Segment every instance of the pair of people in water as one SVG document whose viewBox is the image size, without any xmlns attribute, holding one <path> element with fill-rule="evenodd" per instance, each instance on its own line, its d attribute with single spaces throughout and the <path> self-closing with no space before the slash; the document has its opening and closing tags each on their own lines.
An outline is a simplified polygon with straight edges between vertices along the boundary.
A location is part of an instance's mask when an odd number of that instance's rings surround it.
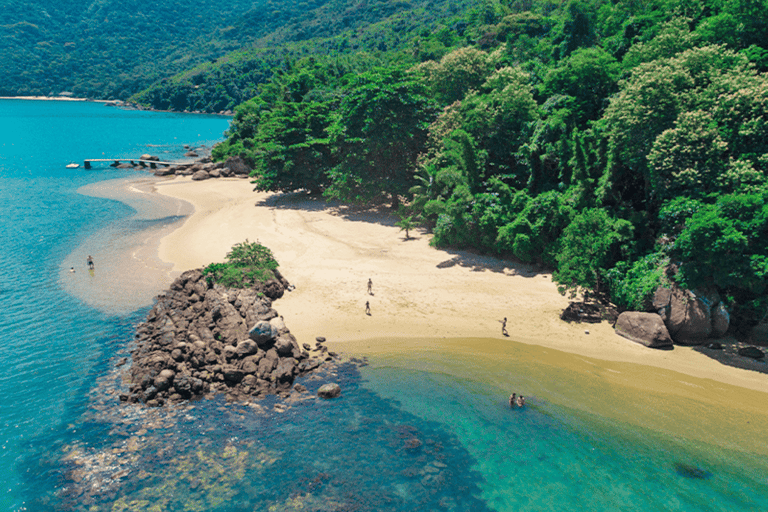
<svg viewBox="0 0 768 512">
<path fill-rule="evenodd" d="M 509 397 L 509 404 L 510 408 L 520 407 L 520 408 L 524 407 L 525 403 L 525 399 L 523 395 L 517 396 L 515 392 Z"/>
<path fill-rule="evenodd" d="M 87 265 L 89 270 L 94 270 L 95 268 L 94 261 L 91 255 L 88 255 L 87 260 Z M 75 273 L 76 271 L 74 267 L 70 267 L 70 273 Z"/>
</svg>

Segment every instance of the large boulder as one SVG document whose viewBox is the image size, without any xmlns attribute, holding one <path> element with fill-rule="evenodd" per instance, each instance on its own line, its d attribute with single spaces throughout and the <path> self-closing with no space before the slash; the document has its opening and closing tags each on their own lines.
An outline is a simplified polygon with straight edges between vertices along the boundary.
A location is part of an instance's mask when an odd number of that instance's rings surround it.
<svg viewBox="0 0 768 512">
<path fill-rule="evenodd" d="M 250 169 L 243 159 L 238 156 L 235 156 L 227 158 L 226 165 L 234 175 L 247 175 L 250 173 Z"/>
<path fill-rule="evenodd" d="M 721 303 L 719 295 L 716 290 L 704 290 L 690 291 L 674 286 L 670 289 L 659 287 L 656 291 L 653 300 L 653 305 L 663 320 L 671 337 L 676 343 L 686 345 L 699 345 L 712 336 L 720 337 L 728 330 L 729 318 L 727 311 Z"/>
<path fill-rule="evenodd" d="M 199 170 L 193 173 L 191 180 L 196 181 L 201 181 L 206 180 L 210 178 L 210 176 L 208 172 L 204 170 Z"/>
<path fill-rule="evenodd" d="M 661 317 L 657 314 L 640 312 L 627 311 L 620 314 L 615 325 L 615 332 L 621 336 L 650 348 L 659 348 L 672 346 L 673 342 L 665 325 Z"/>
<path fill-rule="evenodd" d="M 248 333 L 249 338 L 255 342 L 261 349 L 269 346 L 277 335 L 277 330 L 267 321 L 258 321 Z"/>
<path fill-rule="evenodd" d="M 721 302 L 711 309 L 712 331 L 711 337 L 716 338 L 720 338 L 724 336 L 728 330 L 730 322 L 730 315 L 722 302 Z"/>
<path fill-rule="evenodd" d="M 319 397 L 327 399 L 331 399 L 340 396 L 341 392 L 341 389 L 339 385 L 334 383 L 324 384 L 324 385 L 320 387 L 317 393 Z"/>
</svg>

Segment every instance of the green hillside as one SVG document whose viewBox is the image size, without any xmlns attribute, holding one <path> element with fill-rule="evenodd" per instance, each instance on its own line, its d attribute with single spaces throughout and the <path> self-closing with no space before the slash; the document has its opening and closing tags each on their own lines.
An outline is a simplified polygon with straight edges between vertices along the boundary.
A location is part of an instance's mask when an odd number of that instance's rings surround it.
<svg viewBox="0 0 768 512">
<path fill-rule="evenodd" d="M 353 29 L 410 8 L 410 2 L 378 0 L 360 1 L 344 0 L 171 0 L 160 2 L 141 0 L 70 0 L 52 1 L 8 0 L 4 2 L 0 31 L 0 70 L 0 95 L 23 95 L 56 94 L 66 90 L 82 97 L 125 99 L 153 83 L 245 47 L 268 47 L 286 42 L 331 36 L 345 29 Z"/>
</svg>

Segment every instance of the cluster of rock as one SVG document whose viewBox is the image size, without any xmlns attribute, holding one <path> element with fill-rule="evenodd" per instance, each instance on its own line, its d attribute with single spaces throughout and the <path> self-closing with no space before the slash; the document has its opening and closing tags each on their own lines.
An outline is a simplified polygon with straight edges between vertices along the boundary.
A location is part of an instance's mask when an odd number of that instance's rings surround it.
<svg viewBox="0 0 768 512">
<path fill-rule="evenodd" d="M 652 302 L 652 312 L 627 311 L 620 314 L 615 325 L 616 333 L 631 340 L 653 348 L 661 348 L 670 347 L 674 344 L 687 345 L 700 345 L 713 338 L 722 338 L 728 331 L 730 323 L 730 316 L 717 291 L 713 289 L 695 291 L 685 290 L 674 285 L 670 288 L 660 287 L 656 290 Z M 761 350 L 749 351 L 750 357 L 762 358 L 763 354 Z"/>
<path fill-rule="evenodd" d="M 205 158 L 193 163 L 173 165 L 165 168 L 156 169 L 153 173 L 157 176 L 191 176 L 193 181 L 200 181 L 213 178 L 232 177 L 249 178 L 250 168 L 240 157 L 237 156 L 228 158 L 225 162 L 212 162 L 210 158 Z"/>
<path fill-rule="evenodd" d="M 277 277 L 251 289 L 234 289 L 209 284 L 199 269 L 184 273 L 173 282 L 169 290 L 159 296 L 146 321 L 137 327 L 137 346 L 132 352 L 129 392 L 120 396 L 122 401 L 158 406 L 168 402 L 177 402 L 222 392 L 234 400 L 289 393 L 297 377 L 309 373 L 335 357 L 322 344 L 323 339 L 319 337 L 315 356 L 310 356 L 308 343 L 302 350 L 272 306 L 272 301 L 282 296 L 289 283 L 276 272 Z"/>
</svg>

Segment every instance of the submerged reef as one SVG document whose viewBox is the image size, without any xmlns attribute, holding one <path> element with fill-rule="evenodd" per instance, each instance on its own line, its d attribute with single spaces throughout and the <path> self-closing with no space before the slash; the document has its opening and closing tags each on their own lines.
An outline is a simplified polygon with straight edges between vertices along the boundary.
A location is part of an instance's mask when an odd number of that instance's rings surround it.
<svg viewBox="0 0 768 512">
<path fill-rule="evenodd" d="M 136 332 L 136 347 L 132 352 L 132 364 L 129 371 L 129 392 L 120 395 L 121 401 L 156 406 L 222 393 L 232 400 L 240 400 L 272 394 L 289 394 L 297 376 L 305 375 L 336 357 L 318 342 L 311 356 L 308 343 L 302 349 L 272 305 L 272 300 L 282 296 L 288 283 L 278 272 L 275 278 L 248 289 L 235 289 L 209 283 L 199 269 L 184 273 L 174 281 L 166 292 L 158 296 L 156 303 Z"/>
</svg>

